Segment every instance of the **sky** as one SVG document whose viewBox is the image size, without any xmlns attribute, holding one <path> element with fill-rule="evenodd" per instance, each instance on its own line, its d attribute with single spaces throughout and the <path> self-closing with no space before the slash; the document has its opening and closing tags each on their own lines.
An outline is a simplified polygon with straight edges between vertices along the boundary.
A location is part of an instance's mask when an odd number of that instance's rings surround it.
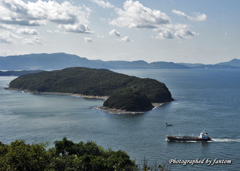
<svg viewBox="0 0 240 171">
<path fill-rule="evenodd" d="M 4 56 L 37 53 L 55 53 L 62 52 L 70 54 L 74 54 L 92 60 L 114 61 L 119 60 L 131 61 L 142 60 L 149 62 L 162 61 L 180 63 L 195 63 L 212 64 L 229 61 L 235 58 L 240 59 L 240 30 L 239 32 L 240 24 L 240 1 L 238 0 L 203 0 L 199 1 L 187 0 L 141 0 L 137 1 L 131 0 L 71 0 L 67 1 L 59 0 L 51 0 L 47 1 L 41 0 L 36 1 L 18 0 L 0 0 L 0 56 Z"/>
</svg>

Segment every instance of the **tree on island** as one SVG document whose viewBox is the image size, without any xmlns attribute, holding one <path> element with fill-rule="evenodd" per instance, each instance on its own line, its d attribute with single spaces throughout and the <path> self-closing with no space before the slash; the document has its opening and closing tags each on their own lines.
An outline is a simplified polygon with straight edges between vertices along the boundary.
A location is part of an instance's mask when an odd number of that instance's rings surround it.
<svg viewBox="0 0 240 171">
<path fill-rule="evenodd" d="M 133 88 L 127 88 L 119 91 L 110 96 L 104 103 L 103 106 L 108 108 L 124 110 L 129 111 L 147 111 L 152 109 L 153 107 L 151 102 L 149 98 L 144 94 L 137 90 Z"/>
</svg>

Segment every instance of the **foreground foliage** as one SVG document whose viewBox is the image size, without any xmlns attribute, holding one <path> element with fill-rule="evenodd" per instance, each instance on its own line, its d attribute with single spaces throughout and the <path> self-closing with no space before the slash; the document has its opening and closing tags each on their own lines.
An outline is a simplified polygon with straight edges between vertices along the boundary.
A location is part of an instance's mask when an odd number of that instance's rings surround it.
<svg viewBox="0 0 240 171">
<path fill-rule="evenodd" d="M 95 142 L 90 141 L 86 143 L 81 142 L 77 143 L 67 140 L 67 138 L 63 138 L 63 140 L 59 141 L 55 141 L 55 147 L 50 149 L 46 150 L 46 144 L 34 144 L 30 145 L 21 140 L 17 140 L 9 145 L 0 143 L 0 170 L 9 170 L 32 171 L 48 170 L 57 171 L 64 171 L 77 170 L 81 171 L 98 170 L 107 170 L 111 171 L 118 170 L 136 170 L 136 166 L 134 161 L 130 160 L 130 157 L 124 152 L 120 150 L 115 152 L 110 149 L 104 151 L 101 146 L 97 146 Z"/>
<path fill-rule="evenodd" d="M 46 150 L 47 144 L 27 144 L 22 140 L 17 140 L 13 142 L 9 145 L 0 142 L 0 170 L 3 171 L 123 171 L 121 170 L 129 171 L 133 171 L 142 170 L 146 171 L 153 170 L 157 170 L 164 171 L 167 167 L 155 164 L 149 165 L 145 157 L 142 164 L 136 165 L 134 160 L 130 160 L 130 157 L 124 152 L 120 150 L 118 151 L 112 151 L 111 149 L 105 150 L 100 146 L 98 146 L 95 142 L 89 141 L 86 143 L 82 142 L 74 143 L 66 138 L 64 138 L 60 141 L 55 141 L 55 147 Z"/>
<path fill-rule="evenodd" d="M 51 153 L 46 151 L 45 149 L 45 145 L 43 144 L 36 144 L 30 145 L 25 143 L 24 141 L 16 140 L 17 141 L 13 142 L 9 145 L 4 144 L 0 142 L 0 166 L 1 170 L 31 170 L 33 171 L 44 170 L 49 163 L 50 159 L 51 159 L 52 155 Z"/>
</svg>

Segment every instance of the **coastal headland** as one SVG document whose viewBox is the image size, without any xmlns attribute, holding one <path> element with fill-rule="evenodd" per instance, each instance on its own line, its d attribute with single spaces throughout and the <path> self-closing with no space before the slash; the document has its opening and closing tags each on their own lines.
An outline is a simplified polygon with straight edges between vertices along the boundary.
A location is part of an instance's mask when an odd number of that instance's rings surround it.
<svg viewBox="0 0 240 171">
<path fill-rule="evenodd" d="M 145 78 L 139 78 L 134 76 L 130 76 L 118 73 L 105 69 L 93 69 L 82 67 L 73 67 L 61 70 L 49 71 L 45 71 L 37 73 L 22 75 L 10 82 L 8 90 L 9 89 L 34 93 L 39 94 L 58 94 L 73 95 L 90 98 L 98 98 L 107 99 L 104 103 L 103 107 L 107 108 L 130 111 L 144 111 L 151 110 L 153 107 L 152 103 L 162 103 L 169 102 L 173 100 L 172 96 L 165 84 L 153 79 Z"/>
</svg>

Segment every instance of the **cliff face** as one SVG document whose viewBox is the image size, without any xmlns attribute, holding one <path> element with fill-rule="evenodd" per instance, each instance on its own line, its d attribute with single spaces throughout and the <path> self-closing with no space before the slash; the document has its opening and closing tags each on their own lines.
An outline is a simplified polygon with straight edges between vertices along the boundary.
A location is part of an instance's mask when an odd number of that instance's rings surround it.
<svg viewBox="0 0 240 171">
<path fill-rule="evenodd" d="M 168 102 L 173 100 L 170 92 L 165 84 L 153 79 L 142 79 L 137 77 L 116 73 L 106 69 L 93 69 L 81 67 L 75 67 L 71 68 L 67 68 L 62 70 L 49 71 L 39 72 L 41 73 L 28 74 L 20 76 L 11 82 L 10 83 L 9 87 L 24 90 L 43 92 L 49 92 L 70 93 L 86 95 L 101 96 L 110 96 L 122 89 L 131 88 L 135 90 L 139 91 L 144 94 L 149 98 L 151 102 L 155 102 L 159 103 Z"/>
<path fill-rule="evenodd" d="M 151 102 L 149 98 L 144 94 L 139 91 L 135 90 L 131 88 L 126 88 L 128 89 L 123 89 L 117 92 L 112 95 L 104 102 L 103 106 L 108 108 L 124 110 L 129 111 L 147 111 L 152 109 L 153 107 Z"/>
</svg>

